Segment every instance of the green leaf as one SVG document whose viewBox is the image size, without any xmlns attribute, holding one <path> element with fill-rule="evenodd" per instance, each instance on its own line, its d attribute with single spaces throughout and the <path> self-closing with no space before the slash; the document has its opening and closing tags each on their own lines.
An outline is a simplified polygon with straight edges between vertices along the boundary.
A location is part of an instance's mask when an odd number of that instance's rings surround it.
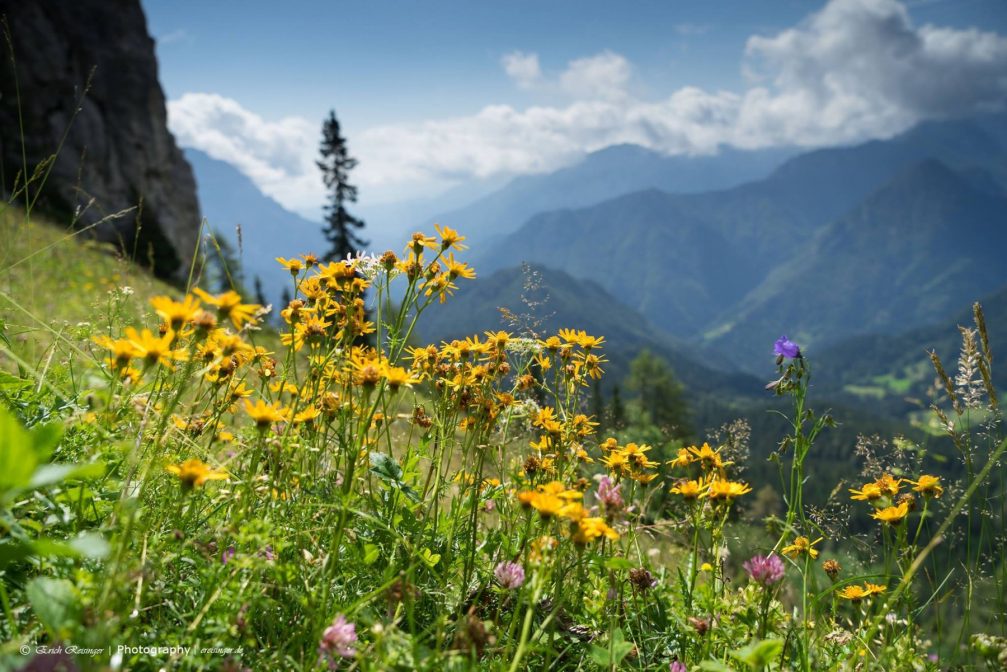
<svg viewBox="0 0 1007 672">
<path fill-rule="evenodd" d="M 390 485 L 395 487 L 402 491 L 411 501 L 418 502 L 420 498 L 416 492 L 408 485 L 403 480 L 403 471 L 401 467 L 395 459 L 387 454 L 372 452 L 369 456 L 371 464 L 371 472 Z"/>
<path fill-rule="evenodd" d="M 46 464 L 38 467 L 31 479 L 29 487 L 33 489 L 55 484 L 71 479 L 85 479 L 99 477 L 105 473 L 105 464 L 98 462 L 85 464 Z"/>
<path fill-rule="evenodd" d="M 438 564 L 441 558 L 441 554 L 434 553 L 429 549 L 424 549 L 420 554 L 421 558 L 428 567 L 432 568 Z"/>
<path fill-rule="evenodd" d="M 61 439 L 63 434 L 63 425 L 55 422 L 37 426 L 32 428 L 31 433 L 32 444 L 37 458 L 41 460 L 48 460 Z"/>
<path fill-rule="evenodd" d="M 29 543 L 19 540 L 11 540 L 0 543 L 0 569 L 4 569 L 7 565 L 30 556 L 32 553 L 32 547 Z"/>
<path fill-rule="evenodd" d="M 733 672 L 732 668 L 719 661 L 711 660 L 709 661 L 704 661 L 699 664 L 699 668 L 702 670 L 707 670 L 711 672 Z"/>
<path fill-rule="evenodd" d="M 28 485 L 38 461 L 33 445 L 32 435 L 23 429 L 18 421 L 4 408 L 0 405 L 0 497 L 6 496 L 10 492 L 22 489 Z"/>
<path fill-rule="evenodd" d="M 85 533 L 69 542 L 69 546 L 73 549 L 81 556 L 94 559 L 102 559 L 108 555 L 110 548 L 108 543 L 100 534 L 94 533 Z"/>
<path fill-rule="evenodd" d="M 394 458 L 386 454 L 382 453 L 371 452 L 369 455 L 371 466 L 370 471 L 383 480 L 397 484 L 401 482 L 403 472 L 400 466 Z"/>
<path fill-rule="evenodd" d="M 54 639 L 65 639 L 74 626 L 79 622 L 82 611 L 74 585 L 69 580 L 44 577 L 37 577 L 28 584 L 25 591 L 33 610 L 47 630 Z"/>
<path fill-rule="evenodd" d="M 363 561 L 365 565 L 371 565 L 379 559 L 380 555 L 380 550 L 378 546 L 367 542 L 364 547 L 364 556 Z"/>
<path fill-rule="evenodd" d="M 784 642 L 782 639 L 770 639 L 760 641 L 754 640 L 747 645 L 730 653 L 732 657 L 746 664 L 753 669 L 761 669 L 770 664 L 783 650 Z"/>
<path fill-rule="evenodd" d="M 617 628 L 611 633 L 609 641 L 606 645 L 593 645 L 591 652 L 592 659 L 598 665 L 607 669 L 618 666 L 621 662 L 634 648 L 634 644 L 625 640 L 621 628 Z"/>
<path fill-rule="evenodd" d="M 605 568 L 615 571 L 624 571 L 634 568 L 634 564 L 625 558 L 619 557 L 613 557 L 606 560 L 604 564 Z"/>
</svg>

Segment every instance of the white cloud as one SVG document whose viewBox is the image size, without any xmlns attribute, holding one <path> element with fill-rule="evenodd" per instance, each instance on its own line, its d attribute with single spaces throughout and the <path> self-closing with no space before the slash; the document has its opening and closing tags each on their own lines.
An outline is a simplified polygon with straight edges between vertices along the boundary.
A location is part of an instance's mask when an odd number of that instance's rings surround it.
<svg viewBox="0 0 1007 672">
<path fill-rule="evenodd" d="M 617 99 L 626 95 L 632 72 L 632 68 L 628 60 L 622 56 L 609 51 L 605 51 L 594 56 L 578 59 L 570 62 L 568 68 L 560 75 L 559 82 L 561 89 L 575 98 L 590 99 Z"/>
<path fill-rule="evenodd" d="M 607 50 L 595 55 L 576 59 L 568 63 L 566 69 L 554 76 L 547 76 L 542 72 L 538 54 L 517 51 L 506 54 L 500 59 L 505 72 L 521 89 L 534 90 L 552 94 L 560 94 L 576 100 L 591 99 L 620 98 L 626 95 L 632 74 L 632 67 L 627 58 Z"/>
<path fill-rule="evenodd" d="M 212 157 L 232 164 L 251 179 L 262 191 L 287 207 L 306 214 L 316 214 L 324 199 L 324 188 L 314 162 L 321 126 L 298 117 L 290 117 L 274 121 L 268 121 L 244 108 L 236 101 L 216 94 L 188 93 L 167 104 L 169 125 L 180 145 L 200 149 Z"/>
<path fill-rule="evenodd" d="M 507 75 L 521 88 L 528 89 L 533 88 L 539 84 L 542 78 L 542 74 L 537 54 L 532 54 L 516 51 L 502 56 L 501 62 Z"/>
<path fill-rule="evenodd" d="M 904 7 L 894 0 L 834 0 L 797 26 L 774 35 L 749 38 L 743 67 L 752 77 L 747 91 L 710 91 L 688 86 L 657 100 L 645 100 L 631 93 L 632 65 L 622 56 L 609 51 L 572 61 L 559 74 L 544 74 L 537 55 L 519 52 L 506 55 L 500 63 L 518 87 L 569 98 L 566 103 L 520 109 L 507 105 L 489 105 L 474 115 L 375 127 L 358 134 L 351 144 L 361 163 L 356 172 L 363 193 L 389 193 L 422 185 L 441 185 L 470 178 L 549 171 L 572 161 L 585 153 L 616 143 L 634 143 L 667 153 L 709 153 L 723 144 L 752 148 L 784 144 L 819 146 L 892 135 L 923 119 L 1001 108 L 1007 98 L 1007 38 L 990 32 L 913 25 Z M 317 207 L 323 197 L 313 161 L 317 140 L 317 126 L 296 117 L 268 123 L 231 100 L 206 94 L 189 94 L 170 104 L 171 126 L 182 142 L 234 163 L 281 203 L 302 210 Z"/>
<path fill-rule="evenodd" d="M 771 85 L 750 90 L 741 111 L 739 139 L 767 143 L 788 141 L 803 144 L 825 144 L 894 133 L 921 119 L 966 114 L 1002 105 L 1007 95 L 1007 38 L 993 33 L 913 25 L 904 7 L 894 0 L 834 0 L 799 26 L 770 37 L 751 37 L 746 46 L 751 65 L 763 68 Z"/>
</svg>

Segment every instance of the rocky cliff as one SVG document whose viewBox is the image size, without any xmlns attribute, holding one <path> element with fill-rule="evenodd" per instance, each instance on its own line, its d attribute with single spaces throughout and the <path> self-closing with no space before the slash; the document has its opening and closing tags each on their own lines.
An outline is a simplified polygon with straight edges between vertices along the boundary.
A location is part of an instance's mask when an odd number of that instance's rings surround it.
<svg viewBox="0 0 1007 672">
<path fill-rule="evenodd" d="M 197 243 L 200 218 L 193 173 L 167 128 L 164 96 L 158 81 L 154 47 L 139 0 L 0 0 L 0 14 L 7 18 L 13 49 L 13 63 L 5 43 L 0 64 L 0 190 L 5 197 L 13 193 L 22 202 L 40 194 L 37 205 L 80 228 L 89 226 L 100 239 L 113 242 L 164 277 L 184 277 Z M 29 178 L 28 192 L 15 193 L 24 185 L 23 138 Z M 116 218 L 107 217 L 135 205 L 135 210 Z M 55 159 L 49 168 L 45 162 L 55 154 Z"/>
</svg>

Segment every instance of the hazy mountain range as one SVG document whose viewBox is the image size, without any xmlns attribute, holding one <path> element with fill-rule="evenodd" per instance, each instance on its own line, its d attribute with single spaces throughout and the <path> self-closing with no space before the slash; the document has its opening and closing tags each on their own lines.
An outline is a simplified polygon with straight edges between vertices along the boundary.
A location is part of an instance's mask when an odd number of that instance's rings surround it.
<svg viewBox="0 0 1007 672">
<path fill-rule="evenodd" d="M 785 332 L 811 352 L 824 352 L 835 369 L 857 349 L 867 349 L 869 362 L 890 336 L 911 342 L 910 334 L 939 324 L 954 337 L 953 321 L 977 298 L 996 295 L 1007 283 L 1007 114 L 972 119 L 927 122 L 891 139 L 800 153 L 795 150 L 747 151 L 725 149 L 713 157 L 666 157 L 639 147 L 622 145 L 595 152 L 577 164 L 552 173 L 517 178 L 459 208 L 463 190 L 444 198 L 444 215 L 430 217 L 439 204 L 435 198 L 414 207 L 417 229 L 438 221 L 462 231 L 474 245 L 469 255 L 481 277 L 446 305 L 437 307 L 422 336 L 437 339 L 502 327 L 498 306 L 521 314 L 525 277 L 520 265 L 531 261 L 551 299 L 542 317 L 546 328 L 569 325 L 605 335 L 616 379 L 633 353 L 645 346 L 666 356 L 682 379 L 705 390 L 756 390 L 753 380 L 738 372 L 766 373 L 772 340 Z M 319 225 L 281 209 L 232 167 L 190 150 L 203 210 L 212 227 L 228 236 L 237 222 L 242 224 L 242 258 L 248 276 L 261 275 L 273 298 L 289 280 L 272 258 L 324 247 Z M 393 234 L 411 207 L 389 208 L 377 239 L 398 240 L 407 233 Z M 843 384 L 831 388 L 837 395 L 854 383 L 842 375 Z M 1007 311 L 1001 299 L 990 304 L 993 311 Z"/>
</svg>

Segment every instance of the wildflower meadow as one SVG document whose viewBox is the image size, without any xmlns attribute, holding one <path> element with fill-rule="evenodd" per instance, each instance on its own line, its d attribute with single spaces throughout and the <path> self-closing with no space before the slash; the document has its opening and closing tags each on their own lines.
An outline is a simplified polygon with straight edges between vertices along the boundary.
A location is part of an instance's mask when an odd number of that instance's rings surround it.
<svg viewBox="0 0 1007 672">
<path fill-rule="evenodd" d="M 963 355 L 956 374 L 933 356 L 943 394 L 933 408 L 951 449 L 938 464 L 922 449 L 869 460 L 863 482 L 843 484 L 815 467 L 817 439 L 835 423 L 814 397 L 814 358 L 788 337 L 764 344 L 766 397 L 778 396 L 789 428 L 774 455 L 785 512 L 756 519 L 746 514 L 756 493 L 745 474 L 746 452 L 722 437 L 668 448 L 601 431 L 588 405 L 589 392 L 606 371 L 605 336 L 571 328 L 552 333 L 491 331 L 440 344 L 419 344 L 416 331 L 464 283 L 480 282 L 467 262 L 464 235 L 440 225 L 435 236 L 417 232 L 400 250 L 324 263 L 312 255 L 276 261 L 288 270 L 290 300 L 274 322 L 236 291 L 213 293 L 199 289 L 141 296 L 122 285 L 111 287 L 88 321 L 71 330 L 0 330 L 0 573 L 2 667 L 21 670 L 31 652 L 52 669 L 383 670 L 919 670 L 1007 668 L 1007 566 L 1003 544 L 1005 439 L 990 372 L 993 360 L 981 306 L 975 305 L 975 325 L 963 329 Z M 827 492 L 861 524 L 839 531 L 805 501 L 811 490 Z M 18 324 L 31 323 L 4 295 Z"/>
</svg>

